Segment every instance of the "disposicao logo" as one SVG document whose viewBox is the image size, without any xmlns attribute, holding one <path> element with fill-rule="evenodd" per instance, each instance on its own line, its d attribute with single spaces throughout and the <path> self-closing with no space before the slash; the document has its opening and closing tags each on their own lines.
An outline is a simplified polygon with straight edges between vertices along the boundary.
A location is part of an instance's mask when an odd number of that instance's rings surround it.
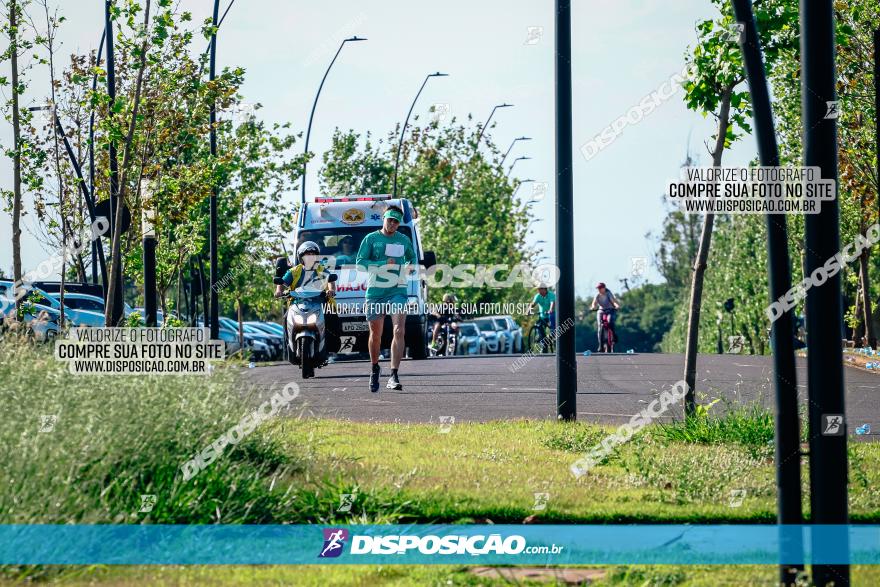
<svg viewBox="0 0 880 587">
<path fill-rule="evenodd" d="M 343 551 L 345 543 L 349 536 L 349 531 L 345 529 L 323 528 L 324 539 L 323 546 L 317 558 L 330 558 L 339 557 Z"/>
</svg>

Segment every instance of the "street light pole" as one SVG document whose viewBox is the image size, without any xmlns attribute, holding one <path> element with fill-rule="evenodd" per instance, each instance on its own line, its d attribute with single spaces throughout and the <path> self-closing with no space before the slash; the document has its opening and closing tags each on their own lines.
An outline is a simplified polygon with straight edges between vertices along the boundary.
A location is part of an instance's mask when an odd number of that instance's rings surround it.
<svg viewBox="0 0 880 587">
<path fill-rule="evenodd" d="M 210 338 L 216 341 L 219 337 L 219 320 L 218 293 L 215 286 L 218 280 L 217 203 L 219 189 L 215 177 L 212 182 L 212 192 L 210 198 L 210 225 L 209 229 L 210 251 L 210 270 L 209 280 L 210 286 Z M 212 23 L 212 34 L 210 44 L 209 80 L 214 82 L 216 70 L 216 32 L 218 24 L 219 8 L 219 0 L 214 0 Z M 212 160 L 216 163 L 217 151 L 216 120 L 216 101 L 212 101 L 210 112 L 210 153 Z"/>
<path fill-rule="evenodd" d="M 105 298 L 108 288 L 103 247 L 99 239 L 94 239 L 91 244 L 92 270 L 92 281 L 95 285 L 98 281 L 97 276 L 97 267 L 100 246 L 101 280 Z M 95 169 L 94 146 L 94 133 L 95 109 L 93 105 L 90 113 L 89 124 L 89 145 L 88 149 L 90 166 L 89 171 L 89 191 L 93 204 L 95 201 Z M 95 92 L 97 88 L 97 68 L 100 62 L 106 35 L 106 28 L 100 40 L 95 62 L 95 71 L 92 82 L 92 91 Z"/>
<path fill-rule="evenodd" d="M 841 274 L 828 277 L 824 285 L 810 289 L 806 299 L 807 342 L 809 350 L 807 376 L 808 384 L 811 523 L 833 525 L 833 541 L 845 561 L 849 554 L 847 481 L 848 475 L 847 436 L 842 348 L 840 343 L 842 330 Z M 819 167 L 822 179 L 834 181 L 836 197 L 838 192 L 837 117 L 829 115 L 837 104 L 835 54 L 835 22 L 833 0 L 800 0 L 802 104 L 802 121 L 804 132 L 804 166 Z M 823 200 L 820 213 L 805 215 L 806 275 L 811 275 L 840 250 L 839 199 Z M 813 564 L 813 584 L 849 586 L 850 582 L 849 564 Z M 825 546 L 813 532 L 813 552 L 819 552 Z"/>
<path fill-rule="evenodd" d="M 366 41 L 367 39 L 354 36 L 344 39 L 341 43 L 336 53 L 330 63 L 321 81 L 313 103 L 308 123 L 304 149 L 304 154 L 307 156 L 313 119 L 320 94 L 330 71 L 346 43 L 353 42 Z M 303 162 L 303 173 L 301 185 L 301 203 L 305 203 L 306 172 L 307 174 L 307 161 Z"/>
<path fill-rule="evenodd" d="M 114 236 L 121 226 L 115 226 L 116 207 L 125 204 L 116 201 L 118 196 L 118 164 L 116 142 L 111 139 L 108 150 L 110 175 L 109 179 L 110 217 L 111 268 L 110 273 L 113 283 L 108 285 L 105 291 L 105 298 L 109 296 L 109 290 L 113 291 L 113 300 L 107 299 L 106 303 L 112 307 L 112 314 L 106 317 L 109 322 L 107 326 L 117 327 L 123 315 L 123 294 L 122 263 L 121 254 L 117 255 L 112 246 Z M 110 104 L 114 104 L 116 99 L 114 37 L 111 14 L 112 10 L 113 0 L 105 0 L 105 33 L 107 60 L 107 91 Z"/>
<path fill-rule="evenodd" d="M 499 165 L 503 165 L 504 162 L 514 146 L 516 142 L 521 141 L 532 140 L 531 137 L 521 136 L 513 139 L 508 149 L 502 159 Z"/>
<path fill-rule="evenodd" d="M 511 107 L 514 105 L 506 103 L 503 103 L 498 105 L 494 106 L 485 124 L 481 128 L 475 146 L 475 150 L 479 147 L 480 141 L 494 114 L 497 109 L 502 108 L 506 108 Z"/>
<path fill-rule="evenodd" d="M 513 162 L 508 171 L 508 175 L 512 172 L 513 168 L 518 161 L 521 160 L 529 160 L 532 158 L 528 156 L 522 156 L 517 158 L 513 161 Z"/>
<path fill-rule="evenodd" d="M 559 420 L 576 421 L 577 368 L 575 350 L 575 329 L 571 327 L 574 320 L 575 299 L 574 276 L 573 176 L 572 169 L 572 84 L 571 61 L 571 0 L 556 0 L 555 45 L 556 157 L 556 254 L 560 278 L 557 284 L 557 308 L 559 332 L 557 346 L 557 416 Z"/>
<path fill-rule="evenodd" d="M 393 197 L 397 197 L 398 175 L 400 155 L 409 119 L 416 103 L 421 93 L 425 87 L 429 79 L 433 77 L 447 77 L 449 74 L 438 72 L 426 76 L 409 109 L 400 133 L 399 142 L 395 157 L 395 162 L 392 193 Z"/>
</svg>

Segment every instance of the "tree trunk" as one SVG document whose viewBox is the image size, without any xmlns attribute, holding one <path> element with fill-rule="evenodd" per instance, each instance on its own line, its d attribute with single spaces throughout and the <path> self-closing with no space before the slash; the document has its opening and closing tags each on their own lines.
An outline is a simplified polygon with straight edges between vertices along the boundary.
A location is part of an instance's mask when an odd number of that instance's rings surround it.
<svg viewBox="0 0 880 587">
<path fill-rule="evenodd" d="M 685 399 L 685 412 L 688 417 L 692 416 L 696 411 L 695 392 L 696 364 L 699 334 L 699 325 L 702 297 L 705 270 L 711 242 L 711 238 L 714 221 L 714 214 L 706 214 L 702 230 L 693 274 L 689 310 L 684 376 L 687 387 L 687 391 Z M 722 94 L 719 114 L 718 131 L 715 148 L 712 154 L 714 167 L 719 167 L 721 163 L 729 121 L 732 87 L 726 87 Z"/>
<path fill-rule="evenodd" d="M 872 314 L 870 295 L 868 264 L 869 250 L 865 248 L 859 257 L 860 271 L 861 304 L 863 314 L 859 317 L 864 321 L 865 343 L 873 348 L 877 348 L 877 342 L 871 318 Z"/>
<path fill-rule="evenodd" d="M 9 0 L 9 6 L 11 77 L 12 87 L 11 91 L 13 138 L 13 192 L 12 238 L 13 260 L 13 278 L 16 289 L 21 283 L 22 277 L 21 244 L 21 229 L 20 222 L 22 210 L 21 149 L 20 126 L 19 96 L 18 45 L 17 17 L 18 8 L 16 0 Z M 16 291 L 14 295 L 16 308 L 20 308 L 21 298 Z"/>
</svg>

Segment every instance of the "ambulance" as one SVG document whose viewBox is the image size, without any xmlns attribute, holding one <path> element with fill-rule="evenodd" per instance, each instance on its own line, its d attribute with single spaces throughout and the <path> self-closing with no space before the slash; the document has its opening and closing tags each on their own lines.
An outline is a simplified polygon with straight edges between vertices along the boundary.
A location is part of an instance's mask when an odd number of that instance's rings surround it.
<svg viewBox="0 0 880 587">
<path fill-rule="evenodd" d="M 354 195 L 343 197 L 319 197 L 313 202 L 304 203 L 296 218 L 294 251 L 302 242 L 311 241 L 318 243 L 326 262 L 338 276 L 336 299 L 339 319 L 337 328 L 327 336 L 331 351 L 338 346 L 338 354 L 368 353 L 368 325 L 363 312 L 368 273 L 354 268 L 357 253 L 364 236 L 382 228 L 383 213 L 388 206 L 395 205 L 403 209 L 403 219 L 397 231 L 411 239 L 419 264 L 428 269 L 436 264 L 435 252 L 423 250 L 418 228 L 418 213 L 407 198 L 393 198 L 389 195 Z M 423 279 L 407 279 L 407 312 L 405 332 L 406 354 L 413 359 L 427 358 L 427 286 Z M 381 348 L 390 349 L 392 330 L 390 318 L 386 317 Z"/>
</svg>

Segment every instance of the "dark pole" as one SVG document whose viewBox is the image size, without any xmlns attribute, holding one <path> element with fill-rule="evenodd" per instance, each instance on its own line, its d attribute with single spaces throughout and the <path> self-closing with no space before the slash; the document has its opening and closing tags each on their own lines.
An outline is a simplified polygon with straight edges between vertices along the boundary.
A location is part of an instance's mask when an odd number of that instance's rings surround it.
<svg viewBox="0 0 880 587">
<path fill-rule="evenodd" d="M 81 168 L 73 151 L 56 111 L 53 109 L 53 116 L 55 125 L 58 133 L 61 138 L 67 154 L 78 180 L 79 185 L 89 213 L 90 222 L 94 223 L 96 218 L 95 205 L 94 199 L 85 184 Z M 102 283 L 107 283 L 107 274 L 103 248 L 101 245 L 100 235 L 92 241 L 92 253 L 98 257 L 101 271 Z M 93 276 L 96 270 L 93 266 Z"/>
<path fill-rule="evenodd" d="M 395 157 L 395 161 L 392 192 L 393 197 L 397 197 L 398 176 L 399 162 L 403 143 L 408 122 L 415 105 L 420 95 L 430 78 L 435 77 L 443 77 L 449 75 L 439 72 L 435 72 L 435 73 L 427 75 L 415 97 L 409 109 L 400 133 L 399 142 Z"/>
<path fill-rule="evenodd" d="M 210 338 L 215 340 L 219 338 L 219 318 L 218 293 L 214 286 L 218 279 L 217 205 L 218 189 L 215 176 L 213 183 L 210 201 L 210 225 L 209 230 L 210 252 L 210 274 L 209 278 L 210 284 Z M 213 81 L 215 77 L 216 55 L 216 28 L 218 23 L 219 9 L 219 0 L 214 0 L 212 23 L 213 29 L 211 38 L 210 49 L 209 80 Z M 217 150 L 216 121 L 216 102 L 212 102 L 210 110 L 210 152 L 212 159 L 216 162 Z"/>
<path fill-rule="evenodd" d="M 807 341 L 809 350 L 808 369 L 810 451 L 811 522 L 817 524 L 844 525 L 848 523 L 847 500 L 847 431 L 844 419 L 841 436 L 823 435 L 823 415 L 845 414 L 843 361 L 841 344 L 842 328 L 841 280 L 839 272 L 822 285 L 809 289 L 806 301 Z M 806 266 L 805 273 L 809 275 L 839 251 L 839 206 L 836 184 L 838 177 L 836 118 L 826 116 L 831 110 L 826 103 L 837 100 L 836 90 L 834 9 L 832 0 L 800 0 L 801 25 L 802 113 L 804 132 L 804 165 L 820 167 L 822 179 L 835 181 L 835 200 L 822 202 L 820 213 L 805 215 Z M 849 565 L 813 565 L 813 582 L 817 585 L 849 586 Z M 848 553 L 848 535 L 845 528 L 839 527 L 833 542 Z M 822 546 L 814 539 L 813 551 L 818 552 Z"/>
<path fill-rule="evenodd" d="M 95 188 L 94 134 L 95 111 L 94 106 L 90 112 L 89 127 L 89 143 L 88 147 L 89 161 L 89 190 L 94 204 Z M 108 286 L 107 282 L 106 267 L 101 241 L 96 239 L 92 241 L 91 245 L 92 261 L 92 280 L 95 285 L 98 281 L 97 275 L 98 255 L 98 250 L 100 246 L 102 285 L 105 293 L 105 297 Z M 96 57 L 95 66 L 97 67 L 100 62 L 106 35 L 106 30 L 103 31 Z M 92 88 L 93 93 L 97 90 L 97 72 L 93 73 Z"/>
<path fill-rule="evenodd" d="M 315 97 L 311 111 L 308 124 L 304 148 L 304 154 L 308 155 L 308 148 L 313 119 L 318 101 L 324 84 L 332 67 L 336 61 L 344 46 L 348 42 L 364 41 L 368 39 L 355 36 L 343 40 L 324 74 Z M 305 203 L 305 193 L 306 179 L 307 161 L 304 161 L 303 173 L 301 187 L 301 203 Z"/>
<path fill-rule="evenodd" d="M 771 340 L 773 353 L 776 406 L 776 444 L 775 449 L 777 496 L 777 520 L 780 525 L 803 524 L 801 487 L 799 418 L 793 338 L 792 313 L 786 310 L 772 325 Z M 768 87 L 762 53 L 750 0 L 734 0 L 733 5 L 737 21 L 744 24 L 745 40 L 741 45 L 753 107 L 756 140 L 761 166 L 779 167 L 779 157 Z M 788 248 L 787 222 L 784 214 L 768 215 L 766 219 L 768 245 L 769 297 L 771 302 L 783 296 L 791 288 L 791 272 Z M 803 557 L 803 544 L 799 538 L 787 543 L 789 535 L 780 528 L 781 551 L 780 582 L 784 585 L 794 585 L 803 565 L 783 564 L 788 560 Z"/>
<path fill-rule="evenodd" d="M 145 322 L 147 327 L 155 327 L 157 324 L 157 303 L 156 280 L 156 238 L 154 232 L 149 234 L 145 232 L 143 237 L 144 265 L 144 298 Z"/>
<path fill-rule="evenodd" d="M 157 323 L 157 300 L 156 277 L 156 237 L 154 225 L 155 219 L 155 209 L 152 200 L 153 191 L 144 188 L 150 184 L 144 180 L 141 184 L 141 198 L 143 210 L 142 215 L 143 252 L 144 260 L 144 299 L 145 323 L 147 327 L 155 327 Z"/>
<path fill-rule="evenodd" d="M 200 288 L 202 300 L 203 320 L 205 326 L 208 326 L 209 322 L 209 302 L 207 290 L 205 284 L 204 276 L 205 274 L 203 260 L 200 253 L 197 258 L 198 260 L 198 267 Z"/>
<path fill-rule="evenodd" d="M 117 270 L 112 272 L 114 280 L 114 294 L 112 302 L 113 312 L 109 326 L 117 326 L 123 315 L 123 298 L 122 259 L 113 259 L 112 240 L 114 233 L 122 227 L 115 226 L 116 206 L 123 204 L 116 201 L 118 194 L 118 169 L 117 150 L 115 141 L 111 140 L 108 148 L 110 177 L 110 219 L 111 263 Z M 112 21 L 111 16 L 112 0 L 105 0 L 105 36 L 107 56 L 107 88 L 109 100 L 111 105 L 115 103 L 116 96 L 115 75 L 115 62 Z M 108 295 L 109 285 L 105 290 L 105 296 Z"/>
<path fill-rule="evenodd" d="M 531 137 L 521 136 L 513 139 L 508 149 L 502 159 L 499 165 L 503 165 L 503 164 L 507 157 L 510 153 L 516 142 L 520 141 L 531 140 Z"/>
<path fill-rule="evenodd" d="M 497 109 L 502 108 L 512 107 L 512 104 L 502 103 L 502 104 L 494 106 L 485 124 L 482 126 L 475 145 L 476 150 L 479 146 L 480 141 L 494 114 Z"/>
<path fill-rule="evenodd" d="M 575 352 L 574 305 L 574 252 L 572 146 L 572 88 L 571 65 L 571 0 L 556 0 L 556 50 L 555 55 L 556 97 L 556 254 L 560 277 L 557 286 L 557 328 L 561 329 L 557 344 L 557 419 L 569 421 L 576 420 L 577 369 Z"/>
</svg>

